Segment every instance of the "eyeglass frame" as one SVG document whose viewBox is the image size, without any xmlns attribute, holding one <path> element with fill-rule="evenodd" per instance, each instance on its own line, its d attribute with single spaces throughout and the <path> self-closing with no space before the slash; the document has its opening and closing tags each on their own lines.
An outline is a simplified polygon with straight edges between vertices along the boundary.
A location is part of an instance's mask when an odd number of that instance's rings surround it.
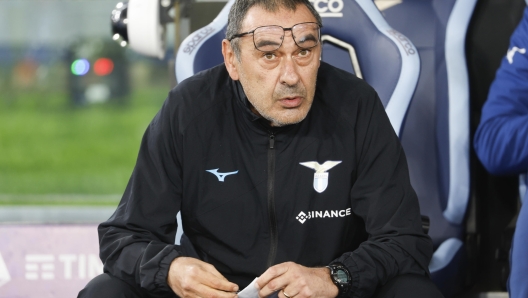
<svg viewBox="0 0 528 298">
<path fill-rule="evenodd" d="M 294 42 L 299 48 L 304 49 L 310 49 L 315 47 L 320 44 L 321 40 L 321 33 L 320 31 L 323 26 L 319 23 L 315 22 L 300 22 L 302 23 L 295 24 L 291 27 L 289 28 L 285 28 L 279 25 L 268 25 L 256 27 L 256 28 L 250 31 L 236 34 L 232 36 L 232 37 L 227 40 L 231 42 L 233 39 L 238 38 L 245 36 L 249 34 L 253 34 L 253 41 L 254 46 L 256 50 L 263 52 L 268 52 L 266 51 L 259 50 L 255 43 L 254 35 L 253 33 L 258 29 L 260 28 L 267 27 L 275 27 L 273 26 L 279 27 L 283 29 L 283 33 L 282 37 L 286 36 L 285 35 L 285 32 L 288 31 L 292 32 L 292 38 Z M 293 35 L 293 33 L 292 29 L 296 26 L 302 24 L 315 24 L 319 27 L 317 28 L 319 34 L 318 39 L 318 43 L 311 47 L 302 47 L 298 45 Z M 274 50 L 278 50 L 281 47 L 284 40 L 284 37 L 281 41 L 280 45 Z"/>
</svg>

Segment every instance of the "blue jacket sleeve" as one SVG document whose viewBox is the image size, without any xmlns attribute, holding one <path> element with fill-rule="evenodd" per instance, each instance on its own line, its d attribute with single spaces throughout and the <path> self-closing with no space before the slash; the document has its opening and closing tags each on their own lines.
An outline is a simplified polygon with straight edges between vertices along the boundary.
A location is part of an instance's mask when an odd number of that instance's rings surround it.
<svg viewBox="0 0 528 298">
<path fill-rule="evenodd" d="M 494 81 L 491 86 L 487 101 L 483 107 L 481 120 L 474 139 L 474 146 L 480 160 L 490 173 L 499 175 L 506 174 L 516 174 L 528 171 L 528 9 L 526 7 L 523 18 L 511 37 L 510 46 L 506 55 L 503 59 Z"/>
</svg>

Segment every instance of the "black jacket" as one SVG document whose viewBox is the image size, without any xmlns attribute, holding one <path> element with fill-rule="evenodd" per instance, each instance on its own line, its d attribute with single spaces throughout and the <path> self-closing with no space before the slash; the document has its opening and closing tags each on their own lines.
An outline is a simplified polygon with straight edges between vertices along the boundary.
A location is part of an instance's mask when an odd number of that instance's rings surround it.
<svg viewBox="0 0 528 298">
<path fill-rule="evenodd" d="M 422 231 L 417 197 L 410 184 L 405 155 L 375 91 L 363 81 L 322 62 L 318 74 L 315 98 L 307 118 L 298 124 L 279 128 L 271 128 L 249 110 L 247 100 L 239 83 L 231 80 L 223 64 L 203 72 L 184 81 L 171 91 L 168 98 L 145 132 L 135 168 L 119 206 L 110 219 L 99 226 L 101 257 L 106 272 L 155 292 L 170 291 L 166 283 L 169 265 L 178 256 L 193 255 L 213 265 L 229 280 L 243 287 L 273 264 L 291 261 L 307 266 L 323 266 L 336 261 L 344 263 L 353 275 L 351 297 L 369 297 L 377 287 L 396 275 L 404 273 L 428 274 L 427 267 L 432 254 L 432 241 Z M 173 244 L 177 227 L 176 214 L 181 210 L 186 239 L 181 246 Z M 313 168 L 328 161 L 333 165 L 317 171 Z"/>
</svg>

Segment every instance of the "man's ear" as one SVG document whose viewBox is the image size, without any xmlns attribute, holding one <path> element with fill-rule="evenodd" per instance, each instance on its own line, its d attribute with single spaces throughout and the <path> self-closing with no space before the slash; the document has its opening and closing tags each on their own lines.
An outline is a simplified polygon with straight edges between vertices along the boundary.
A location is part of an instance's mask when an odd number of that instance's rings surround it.
<svg viewBox="0 0 528 298">
<path fill-rule="evenodd" d="M 222 53 L 224 58 L 224 62 L 227 70 L 232 80 L 239 80 L 239 75 L 235 63 L 239 62 L 238 61 L 234 61 L 237 59 L 235 54 L 231 46 L 231 44 L 227 39 L 223 39 L 222 44 Z"/>
</svg>

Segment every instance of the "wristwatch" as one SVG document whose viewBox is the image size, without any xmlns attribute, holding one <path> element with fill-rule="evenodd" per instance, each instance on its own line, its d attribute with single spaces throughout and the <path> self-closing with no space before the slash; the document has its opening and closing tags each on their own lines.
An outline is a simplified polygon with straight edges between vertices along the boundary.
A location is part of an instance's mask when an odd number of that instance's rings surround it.
<svg viewBox="0 0 528 298">
<path fill-rule="evenodd" d="M 330 276 L 333 282 L 338 288 L 339 292 L 337 297 L 345 297 L 351 285 L 351 276 L 347 268 L 343 264 L 339 263 L 334 263 L 326 267 L 330 269 Z"/>
</svg>

